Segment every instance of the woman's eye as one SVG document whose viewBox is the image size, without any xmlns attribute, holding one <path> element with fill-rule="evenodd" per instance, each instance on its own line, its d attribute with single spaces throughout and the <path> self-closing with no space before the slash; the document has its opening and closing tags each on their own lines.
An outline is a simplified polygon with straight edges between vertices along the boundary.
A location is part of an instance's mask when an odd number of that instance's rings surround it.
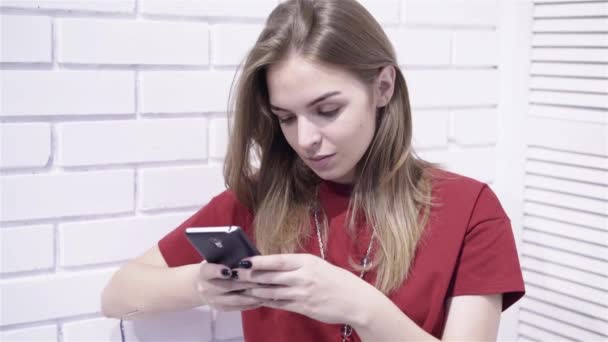
<svg viewBox="0 0 608 342">
<path fill-rule="evenodd" d="M 283 124 L 287 124 L 292 122 L 294 119 L 293 115 L 288 117 L 279 117 L 279 123 Z"/>
<path fill-rule="evenodd" d="M 326 110 L 319 110 L 318 114 L 322 116 L 326 116 L 330 117 L 335 115 L 339 112 L 340 108 L 334 108 L 336 109 Z"/>
</svg>

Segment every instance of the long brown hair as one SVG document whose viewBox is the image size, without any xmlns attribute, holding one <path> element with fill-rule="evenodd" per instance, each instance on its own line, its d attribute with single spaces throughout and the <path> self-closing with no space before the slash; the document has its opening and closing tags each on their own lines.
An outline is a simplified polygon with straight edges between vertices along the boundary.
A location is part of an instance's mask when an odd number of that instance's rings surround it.
<svg viewBox="0 0 608 342">
<path fill-rule="evenodd" d="M 310 236 L 310 209 L 316 202 L 316 189 L 320 180 L 301 160 L 284 138 L 277 118 L 271 113 L 266 78 L 266 69 L 294 53 L 314 61 L 342 68 L 365 84 L 371 85 L 381 68 L 390 65 L 396 69 L 395 89 L 390 102 L 377 113 L 377 122 L 375 135 L 365 154 L 356 166 L 356 178 L 349 207 L 350 219 L 348 225 L 351 234 L 354 230 L 357 213 L 363 213 L 378 242 L 372 267 L 377 269 L 375 286 L 384 293 L 394 290 L 406 279 L 428 216 L 431 200 L 431 186 L 427 170 L 435 166 L 417 157 L 411 147 L 412 128 L 410 107 L 406 82 L 397 64 L 394 50 L 384 31 L 371 15 L 356 0 L 291 0 L 278 5 L 269 16 L 264 29 L 246 58 L 231 96 L 231 110 L 234 114 L 224 172 L 227 187 L 233 191 L 239 200 L 253 210 L 256 243 L 262 254 L 285 253 L 299 251 Z"/>
</svg>

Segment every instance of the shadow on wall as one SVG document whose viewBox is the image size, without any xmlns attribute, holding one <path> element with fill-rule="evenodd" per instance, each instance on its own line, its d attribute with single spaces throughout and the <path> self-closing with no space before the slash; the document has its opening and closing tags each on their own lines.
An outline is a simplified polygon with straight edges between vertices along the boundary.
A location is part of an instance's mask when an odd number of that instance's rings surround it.
<svg viewBox="0 0 608 342">
<path fill-rule="evenodd" d="M 157 316 L 141 320 L 129 321 L 124 322 L 125 335 L 126 341 L 208 341 L 212 340 L 212 333 L 211 329 L 212 319 L 212 311 L 206 308 L 198 308 L 192 310 L 164 313 Z M 117 320 L 115 327 L 111 332 L 111 341 L 120 341 L 120 328 Z"/>
</svg>

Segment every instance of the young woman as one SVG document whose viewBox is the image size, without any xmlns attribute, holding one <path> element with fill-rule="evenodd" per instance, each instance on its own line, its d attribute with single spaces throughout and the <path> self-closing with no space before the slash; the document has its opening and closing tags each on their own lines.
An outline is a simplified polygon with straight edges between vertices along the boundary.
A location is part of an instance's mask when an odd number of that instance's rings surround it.
<svg viewBox="0 0 608 342">
<path fill-rule="evenodd" d="M 443 170 L 418 158 L 411 147 L 412 127 L 408 92 L 393 49 L 383 30 L 367 11 L 354 0 L 290 0 L 282 3 L 272 12 L 261 35 L 244 62 L 234 96 L 234 117 L 225 167 L 227 189 L 141 256 L 125 264 L 112 278 L 101 297 L 104 315 L 119 318 L 132 311 L 131 319 L 147 314 L 207 305 L 220 310 L 241 310 L 246 341 L 314 341 L 359 340 L 368 341 L 471 340 L 495 340 L 501 313 L 525 293 L 510 221 L 488 185 Z M 252 238 L 263 255 L 242 260 L 238 269 L 230 270 L 219 264 L 205 263 L 183 234 L 186 227 L 238 225 Z"/>
</svg>

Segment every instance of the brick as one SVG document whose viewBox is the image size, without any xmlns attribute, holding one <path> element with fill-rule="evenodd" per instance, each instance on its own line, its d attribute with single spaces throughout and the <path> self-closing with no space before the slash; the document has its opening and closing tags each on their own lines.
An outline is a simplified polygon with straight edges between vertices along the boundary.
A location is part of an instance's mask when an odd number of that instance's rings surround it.
<svg viewBox="0 0 608 342">
<path fill-rule="evenodd" d="M 0 318 L 0 325 L 20 324 L 85 314 L 91 314 L 100 312 L 100 295 L 105 285 L 115 271 L 116 270 L 86 271 L 70 273 L 62 273 L 49 275 L 0 280 L 0 288 L 2 300 L 2 314 Z"/>
<path fill-rule="evenodd" d="M 2 216 L 1 221 L 27 220 L 68 216 L 107 214 L 129 212 L 133 210 L 134 176 L 133 171 L 129 170 L 125 171 L 106 171 L 44 174 L 0 176 Z"/>
<path fill-rule="evenodd" d="M 44 167 L 48 162 L 51 155 L 51 128 L 49 124 L 43 123 L 23 123 L 13 124 L 8 123 L 4 124 L 0 124 L 0 168 L 4 169 L 13 168 L 38 167 Z"/>
<path fill-rule="evenodd" d="M 235 312 L 216 312 L 216 319 L 214 323 L 215 327 L 215 333 L 214 337 L 217 339 L 232 339 L 244 337 L 243 336 L 241 317 L 241 313 L 237 311 Z"/>
<path fill-rule="evenodd" d="M 205 65 L 209 63 L 209 57 L 208 25 L 203 23 L 177 22 L 153 22 L 111 19 L 64 19 L 58 20 L 58 38 L 60 42 L 58 49 L 58 60 L 62 63 L 123 64 L 158 64 L 181 65 Z"/>
<path fill-rule="evenodd" d="M 10 228 L 5 228 L 0 230 L 1 262 L 1 273 L 32 271 L 49 269 L 54 266 L 54 231 L 52 225 L 37 225 L 35 226 L 29 226 Z"/>
<path fill-rule="evenodd" d="M 52 61 L 51 22 L 50 17 L 17 15 L 0 15 L 0 38 L 1 44 L 0 62 L 8 62 L 49 63 Z"/>
<path fill-rule="evenodd" d="M 213 318 L 210 311 L 206 306 L 183 311 L 161 313 L 147 318 L 124 322 L 125 338 L 128 341 L 208 341 L 212 340 L 211 322 Z M 102 318 L 96 318 L 67 323 L 62 326 L 64 342 L 89 341 L 120 341 L 120 335 L 119 320 Z"/>
<path fill-rule="evenodd" d="M 0 116 L 53 115 L 111 114 L 122 114 L 135 113 L 135 85 L 134 72 L 130 71 L 47 71 L 3 70 L 0 76 Z"/>
<path fill-rule="evenodd" d="M 366 8 L 379 23 L 384 24 L 395 24 L 399 23 L 400 1 L 398 0 L 360 0 L 359 2 Z"/>
<path fill-rule="evenodd" d="M 4 330 L 0 332 L 0 340 L 4 342 L 21 342 L 44 341 L 58 341 L 58 330 L 56 325 L 46 325 L 42 326 L 20 329 L 8 330 Z"/>
<path fill-rule="evenodd" d="M 261 25 L 245 25 L 224 24 L 214 26 L 212 30 L 212 62 L 214 65 L 231 66 L 236 66 L 242 63 L 250 49 L 252 48 L 263 28 Z"/>
<path fill-rule="evenodd" d="M 454 32 L 453 39 L 452 64 L 456 65 L 471 66 L 494 66 L 498 65 L 498 36 L 496 32 L 492 31 L 479 32 L 465 31 Z"/>
<path fill-rule="evenodd" d="M 496 172 L 496 151 L 494 147 L 481 147 L 479 148 L 470 148 L 450 150 L 447 154 L 446 165 L 448 170 L 476 179 L 483 182 L 493 182 Z"/>
<path fill-rule="evenodd" d="M 428 24 L 455 25 L 480 26 L 496 26 L 498 19 L 498 4 L 494 1 L 490 1 L 460 0 L 456 1 L 434 0 L 409 0 L 402 2 L 401 20 L 407 24 L 417 23 Z"/>
<path fill-rule="evenodd" d="M 140 216 L 121 219 L 112 219 L 60 224 L 59 229 L 60 266 L 66 267 L 123 261 L 134 258 L 155 245 L 163 236 L 175 228 L 189 217 L 192 213 L 182 213 L 178 214 L 169 214 L 150 216 Z"/>
<path fill-rule="evenodd" d="M 248 0 L 179 0 L 175 1 L 155 0 L 142 0 L 141 5 L 141 10 L 142 14 L 157 15 L 198 16 L 207 17 L 252 18 L 266 18 L 278 3 L 278 0 L 258 0 L 254 1 Z"/>
<path fill-rule="evenodd" d="M 189 310 L 163 313 L 144 319 L 124 322 L 126 340 L 133 341 L 212 341 L 212 333 L 211 326 L 212 316 L 210 310 L 206 307 L 200 307 Z M 94 319 L 79 322 L 64 324 L 64 342 L 97 340 L 104 336 L 103 340 L 120 340 L 119 320 Z"/>
<path fill-rule="evenodd" d="M 205 112 L 226 112 L 228 105 L 228 98 L 235 71 L 215 71 L 211 72 L 183 71 L 150 71 L 141 73 L 140 83 L 141 87 L 140 104 L 139 108 L 144 113 L 182 113 Z"/>
<path fill-rule="evenodd" d="M 45 1 L 23 0 L 3 0 L 0 7 L 29 9 L 46 10 L 86 11 L 114 13 L 132 13 L 135 8 L 135 0 L 61 0 Z"/>
<path fill-rule="evenodd" d="M 416 149 L 416 153 L 422 158 L 427 161 L 440 164 L 440 166 L 445 167 L 448 159 L 448 150 L 446 149 L 424 150 L 426 149 Z"/>
<path fill-rule="evenodd" d="M 200 160 L 207 157 L 207 145 L 206 141 L 207 119 L 146 119 L 144 120 L 85 122 L 65 123 L 57 125 L 58 149 L 57 165 L 66 166 L 99 165 L 161 161 Z"/>
<path fill-rule="evenodd" d="M 495 144 L 498 136 L 498 113 L 496 109 L 468 109 L 466 110 L 456 110 L 451 113 L 450 118 L 450 140 L 462 145 L 489 144 Z"/>
<path fill-rule="evenodd" d="M 411 103 L 413 107 L 434 107 L 457 106 L 490 105 L 496 105 L 498 100 L 498 75 L 496 70 L 410 70 L 405 72 L 405 76 L 408 86 Z"/>
<path fill-rule="evenodd" d="M 413 112 L 413 145 L 417 148 L 426 148 L 447 147 L 448 139 L 449 115 L 447 111 L 418 110 Z"/>
<path fill-rule="evenodd" d="M 209 130 L 209 157 L 217 159 L 224 159 L 227 149 L 229 139 L 228 122 L 228 118 L 215 118 L 210 121 Z"/>
<path fill-rule="evenodd" d="M 449 65 L 450 61 L 451 38 L 449 32 L 445 31 L 431 30 L 407 29 L 389 29 L 385 30 L 395 49 L 397 56 L 399 65 Z"/>
<path fill-rule="evenodd" d="M 196 206 L 201 206 L 208 202 L 212 197 L 217 195 L 225 189 L 221 164 L 212 166 L 196 167 L 179 167 L 146 169 L 140 170 L 138 188 L 140 193 L 138 207 L 142 210 L 163 209 Z"/>
<path fill-rule="evenodd" d="M 211 326 L 213 317 L 210 308 L 203 306 L 189 310 L 173 312 L 169 312 L 142 320 L 132 321 L 128 322 L 127 329 L 131 330 L 139 340 L 146 341 L 212 341 L 212 331 Z"/>
</svg>

